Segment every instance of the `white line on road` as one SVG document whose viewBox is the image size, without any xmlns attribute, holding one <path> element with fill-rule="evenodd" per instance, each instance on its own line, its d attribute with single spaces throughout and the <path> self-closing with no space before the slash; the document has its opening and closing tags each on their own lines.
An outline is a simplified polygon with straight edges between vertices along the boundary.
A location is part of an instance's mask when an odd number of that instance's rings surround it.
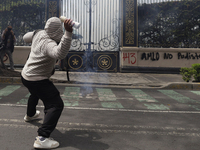
<svg viewBox="0 0 200 150">
<path fill-rule="evenodd" d="M 168 136 L 180 136 L 185 137 L 183 136 L 196 137 L 200 137 L 200 134 L 198 133 L 184 133 L 173 131 L 166 132 L 150 131 L 136 131 L 124 130 L 120 130 L 104 129 L 94 129 L 78 128 L 73 128 L 61 127 L 57 127 L 56 129 L 64 131 L 85 131 L 90 132 L 105 133 L 109 134 L 111 133 L 116 134 L 123 133 L 127 134 L 142 135 L 151 135 Z M 24 125 L 8 124 L 0 124 L 0 127 L 4 127 L 17 128 L 28 128 L 36 129 L 39 127 L 32 125 Z"/>
<path fill-rule="evenodd" d="M 183 114 L 200 114 L 200 111 L 167 111 L 151 110 L 142 110 L 126 109 L 119 109 L 103 108 L 97 108 L 81 107 L 65 107 L 65 109 L 80 110 L 87 110 L 102 111 L 114 111 L 127 112 L 131 112 L 146 113 L 168 113 Z M 0 106 L 18 107 L 27 107 L 27 105 L 10 104 L 0 104 Z M 39 108 L 43 108 L 45 106 L 36 106 Z"/>
<path fill-rule="evenodd" d="M 200 131 L 200 128 L 191 128 L 175 127 L 166 127 L 150 126 L 146 126 L 130 125 L 123 125 L 103 124 L 86 123 L 80 123 L 64 122 L 60 122 L 59 120 L 58 125 L 59 126 L 66 126 L 70 127 L 68 126 L 78 127 L 82 127 L 87 128 L 85 127 L 96 128 L 112 128 L 129 129 L 133 129 L 142 130 L 140 129 L 149 130 L 158 130 L 167 131 L 171 130 L 176 131 Z M 11 123 L 11 125 L 18 123 L 27 123 L 23 120 L 15 119 L 0 119 L 0 122 L 5 122 L 6 124 Z M 42 120 L 38 121 L 36 119 L 35 123 L 36 122 L 40 124 L 42 124 Z"/>
</svg>

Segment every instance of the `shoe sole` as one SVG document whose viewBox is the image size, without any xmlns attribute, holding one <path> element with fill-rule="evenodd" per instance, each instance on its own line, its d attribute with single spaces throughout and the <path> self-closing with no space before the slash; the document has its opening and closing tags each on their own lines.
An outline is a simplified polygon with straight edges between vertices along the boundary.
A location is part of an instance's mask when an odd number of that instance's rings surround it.
<svg viewBox="0 0 200 150">
<path fill-rule="evenodd" d="M 24 117 L 24 121 L 26 122 L 30 122 L 39 118 L 40 114 L 40 110 L 39 113 L 37 117 L 30 119 L 26 119 L 26 117 Z"/>
<path fill-rule="evenodd" d="M 33 147 L 37 149 L 54 149 L 59 147 L 59 145 L 55 147 L 51 148 L 42 148 L 41 145 L 34 143 Z"/>
<path fill-rule="evenodd" d="M 24 120 L 25 122 L 29 122 L 39 119 L 38 116 L 37 118 L 29 119 L 25 119 L 24 117 Z"/>
</svg>

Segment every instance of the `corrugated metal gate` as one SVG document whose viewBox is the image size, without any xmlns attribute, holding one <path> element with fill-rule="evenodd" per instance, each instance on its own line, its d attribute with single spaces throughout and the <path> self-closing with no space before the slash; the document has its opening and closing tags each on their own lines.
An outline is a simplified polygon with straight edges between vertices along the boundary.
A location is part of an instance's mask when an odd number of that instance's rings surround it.
<svg viewBox="0 0 200 150">
<path fill-rule="evenodd" d="M 71 48 L 68 57 L 69 70 L 98 71 L 109 71 L 114 72 L 118 71 L 119 65 L 119 53 L 120 41 L 119 43 L 120 37 L 120 25 L 121 21 L 120 17 L 121 11 L 121 0 L 61 0 L 61 15 L 65 16 L 81 23 L 81 27 L 78 29 L 74 29 L 74 33 Z"/>
</svg>

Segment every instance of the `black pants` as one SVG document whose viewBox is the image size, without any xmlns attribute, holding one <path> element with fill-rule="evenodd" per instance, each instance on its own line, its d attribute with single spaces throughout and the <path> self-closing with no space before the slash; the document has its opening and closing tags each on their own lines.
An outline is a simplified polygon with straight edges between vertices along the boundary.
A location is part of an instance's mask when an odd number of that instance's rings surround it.
<svg viewBox="0 0 200 150">
<path fill-rule="evenodd" d="M 44 114 L 45 112 L 44 120 L 42 125 L 38 130 L 38 135 L 41 136 L 46 137 L 48 138 L 55 128 L 62 112 L 64 105 L 59 92 L 52 82 L 47 79 L 39 81 L 29 81 L 25 80 L 22 76 L 22 83 L 23 83 L 25 87 L 27 87 L 31 95 L 30 96 L 28 100 L 27 109 L 27 115 L 31 117 L 35 115 L 36 111 L 36 107 L 38 103 L 39 99 L 41 99 L 44 105 Z"/>
<path fill-rule="evenodd" d="M 3 49 L 5 50 L 1 50 L 0 53 L 0 57 L 1 63 L 3 68 L 5 69 L 6 67 L 3 60 L 4 59 L 4 55 L 7 54 L 9 58 L 10 64 L 10 69 L 14 70 L 14 64 L 12 54 L 11 49 Z"/>
</svg>

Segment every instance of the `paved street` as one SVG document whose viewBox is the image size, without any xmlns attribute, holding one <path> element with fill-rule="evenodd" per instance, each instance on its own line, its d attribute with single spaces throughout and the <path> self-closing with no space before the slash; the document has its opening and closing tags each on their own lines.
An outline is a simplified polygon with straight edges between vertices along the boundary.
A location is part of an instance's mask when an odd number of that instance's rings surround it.
<svg viewBox="0 0 200 150">
<path fill-rule="evenodd" d="M 57 128 L 52 135 L 54 139 L 59 141 L 61 145 L 58 149 L 63 150 L 149 150 L 200 150 L 199 140 L 200 140 L 199 128 L 200 106 L 200 92 L 193 90 L 181 90 L 146 88 L 139 89 L 129 88 L 118 88 L 98 86 L 76 86 L 64 84 L 56 84 L 64 101 L 65 108 L 59 121 Z M 37 128 L 41 125 L 43 116 L 43 111 L 40 119 L 34 122 L 26 123 L 23 120 L 26 110 L 26 105 L 29 93 L 21 84 L 17 85 L 1 84 L 0 87 L 0 135 L 1 150 L 11 150 L 32 149 L 34 139 L 37 134 Z M 42 111 L 44 107 L 40 101 L 38 109 Z"/>
</svg>

